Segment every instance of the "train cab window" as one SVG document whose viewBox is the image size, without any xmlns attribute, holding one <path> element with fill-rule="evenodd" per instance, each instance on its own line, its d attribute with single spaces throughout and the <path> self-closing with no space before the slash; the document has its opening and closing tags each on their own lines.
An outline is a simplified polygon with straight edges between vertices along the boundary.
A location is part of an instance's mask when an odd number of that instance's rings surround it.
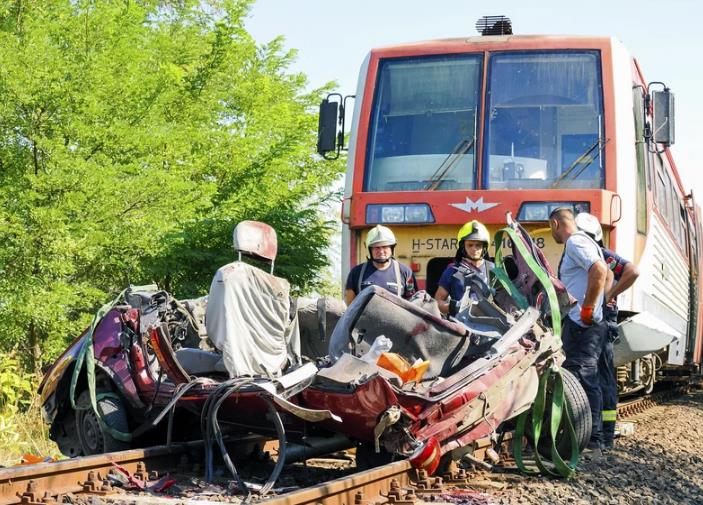
<svg viewBox="0 0 703 505">
<path fill-rule="evenodd" d="M 604 183 L 604 148 L 607 141 L 604 136 L 602 86 L 599 52 L 593 51 L 551 51 L 547 52 L 525 52 L 493 53 L 489 62 L 484 150 L 487 154 L 484 172 L 484 187 L 497 189 L 602 188 Z"/>
<path fill-rule="evenodd" d="M 477 122 L 483 59 L 481 55 L 460 55 L 414 58 L 387 59 L 380 62 L 371 118 L 364 188 L 367 192 L 390 191 L 449 190 L 475 189 Z"/>
</svg>

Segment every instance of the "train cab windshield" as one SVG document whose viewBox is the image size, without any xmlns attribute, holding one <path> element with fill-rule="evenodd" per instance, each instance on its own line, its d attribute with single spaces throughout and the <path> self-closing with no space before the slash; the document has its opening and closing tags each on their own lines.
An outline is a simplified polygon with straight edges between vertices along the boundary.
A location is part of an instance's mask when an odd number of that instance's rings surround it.
<svg viewBox="0 0 703 505">
<path fill-rule="evenodd" d="M 477 120 L 482 62 L 482 55 L 450 56 L 383 60 L 380 66 L 368 145 L 365 191 L 406 191 L 474 189 L 476 165 L 475 157 Z"/>
<path fill-rule="evenodd" d="M 551 52 L 547 53 L 505 53 L 492 55 L 489 62 L 486 123 L 484 187 L 499 189 L 538 189 L 561 188 L 594 189 L 603 187 L 604 177 L 603 148 L 607 140 L 603 134 L 603 106 L 599 56 L 597 52 Z"/>
<path fill-rule="evenodd" d="M 480 54 L 405 58 L 381 60 L 370 120 L 364 191 L 371 192 L 465 190 L 476 189 L 478 143 L 483 142 L 483 187 L 491 189 L 547 189 L 554 188 L 595 189 L 604 187 L 604 149 L 607 139 L 604 134 L 603 95 L 599 51 L 583 51 L 513 52 L 489 54 L 485 96 L 486 112 L 481 114 L 484 56 Z"/>
</svg>

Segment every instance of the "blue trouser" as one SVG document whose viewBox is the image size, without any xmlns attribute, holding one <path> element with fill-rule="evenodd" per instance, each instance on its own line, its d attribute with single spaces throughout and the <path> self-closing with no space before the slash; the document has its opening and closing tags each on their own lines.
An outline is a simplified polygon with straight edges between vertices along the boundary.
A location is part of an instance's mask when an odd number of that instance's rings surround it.
<svg viewBox="0 0 703 505">
<path fill-rule="evenodd" d="M 617 382 L 613 354 L 613 343 L 618 338 L 617 323 L 617 316 L 618 312 L 617 307 L 609 306 L 604 306 L 604 317 L 607 327 L 607 335 L 604 340 L 603 349 L 598 364 L 599 377 L 602 394 L 602 431 L 601 440 L 604 446 L 609 447 L 613 445 L 615 427 L 617 410 Z"/>
<path fill-rule="evenodd" d="M 562 341 L 566 359 L 563 366 L 578 378 L 587 396 L 591 410 L 592 420 L 592 427 L 591 442 L 601 445 L 602 411 L 603 400 L 598 371 L 598 362 L 603 350 L 603 345 L 606 335 L 606 325 L 602 322 L 596 323 L 588 327 L 583 327 L 574 322 L 567 315 L 562 328 Z"/>
</svg>

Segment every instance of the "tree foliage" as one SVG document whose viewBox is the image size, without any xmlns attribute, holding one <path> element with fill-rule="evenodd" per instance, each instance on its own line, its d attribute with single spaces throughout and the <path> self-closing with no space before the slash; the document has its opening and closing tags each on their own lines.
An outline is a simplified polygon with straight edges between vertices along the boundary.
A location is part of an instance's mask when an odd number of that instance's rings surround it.
<svg viewBox="0 0 703 505">
<path fill-rule="evenodd" d="M 0 3 L 0 304 L 0 347 L 20 346 L 33 350 L 36 359 L 53 357 L 88 321 L 94 308 L 128 284 L 156 282 L 182 297 L 205 293 L 215 269 L 232 259 L 231 232 L 241 219 L 258 219 L 273 225 L 279 233 L 278 274 L 288 277 L 297 289 L 313 288 L 320 281 L 331 224 L 316 210 L 341 172 L 341 165 L 324 162 L 313 156 L 317 118 L 313 111 L 322 90 L 305 93 L 306 76 L 289 72 L 295 53 L 284 49 L 281 38 L 259 46 L 243 28 L 250 1 L 98 1 L 54 0 L 47 2 L 16 1 Z"/>
</svg>

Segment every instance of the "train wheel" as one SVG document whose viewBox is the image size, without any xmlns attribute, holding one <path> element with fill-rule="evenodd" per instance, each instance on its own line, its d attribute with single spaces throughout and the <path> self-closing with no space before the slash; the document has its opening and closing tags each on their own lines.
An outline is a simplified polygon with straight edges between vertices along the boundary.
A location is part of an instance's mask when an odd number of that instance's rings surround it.
<svg viewBox="0 0 703 505">
<path fill-rule="evenodd" d="M 91 455 L 130 449 L 129 443 L 118 440 L 104 430 L 96 414 L 90 406 L 90 398 L 89 393 L 86 389 L 80 395 L 77 402 L 78 407 L 88 407 L 76 411 L 75 419 L 77 432 L 83 455 Z M 97 403 L 98 408 L 102 414 L 106 424 L 112 428 L 122 432 L 128 432 L 129 428 L 126 411 L 122 402 L 117 396 L 102 397 Z"/>
<path fill-rule="evenodd" d="M 646 377 L 645 384 L 644 394 L 649 394 L 653 391 L 656 377 L 655 362 L 653 355 L 649 355 L 640 359 L 640 371 L 641 377 Z"/>
</svg>

